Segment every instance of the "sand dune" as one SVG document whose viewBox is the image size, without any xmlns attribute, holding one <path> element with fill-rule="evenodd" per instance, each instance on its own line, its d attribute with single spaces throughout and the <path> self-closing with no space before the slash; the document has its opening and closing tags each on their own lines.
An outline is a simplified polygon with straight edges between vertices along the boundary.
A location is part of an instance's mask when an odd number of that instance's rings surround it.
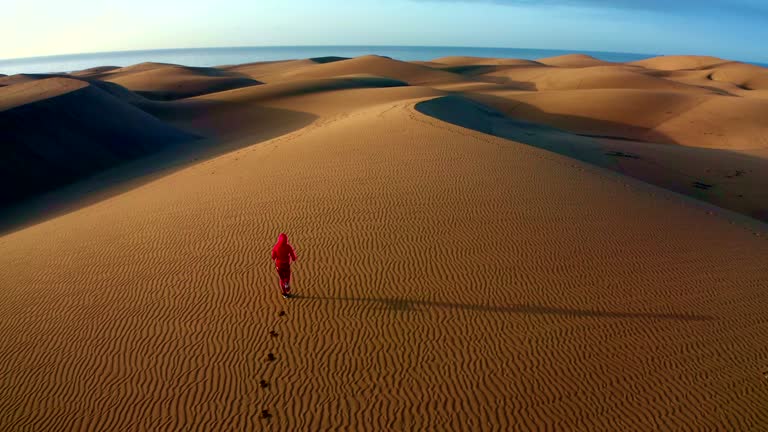
<svg viewBox="0 0 768 432">
<path fill-rule="evenodd" d="M 294 70 L 285 71 L 273 77 L 267 81 L 318 78 L 327 78 L 363 74 L 388 78 L 399 80 L 412 85 L 430 83 L 451 82 L 460 81 L 464 79 L 459 75 L 414 64 L 384 57 L 371 55 L 352 59 L 318 64 L 314 63 Z"/>
<path fill-rule="evenodd" d="M 83 81 L 63 78 L 52 78 L 0 88 L 0 128 L 3 138 L 0 178 L 0 184 L 14 186 L 3 188 L 0 194 L 0 206 L 84 177 L 90 174 L 120 163 L 195 138 L 190 135 L 170 127 L 138 109 Z"/>
<path fill-rule="evenodd" d="M 197 96 L 203 94 L 256 85 L 261 83 L 237 73 L 213 68 L 197 68 L 174 65 L 148 63 L 131 67 L 115 69 L 95 74 L 81 75 L 85 77 L 98 79 L 118 84 L 141 95 L 151 99 L 162 100 L 172 100 Z"/>
<path fill-rule="evenodd" d="M 491 65 L 514 66 L 542 66 L 543 64 L 539 62 L 530 60 L 518 59 L 494 58 L 471 57 L 467 56 L 450 56 L 432 60 L 433 63 L 454 66 L 468 66 Z"/>
<path fill-rule="evenodd" d="M 745 90 L 768 90 L 768 70 L 762 67 L 735 62 L 712 67 L 712 73 L 707 77 L 713 81 L 731 83 Z"/>
<path fill-rule="evenodd" d="M 709 57 L 681 56 L 671 56 L 669 57 L 659 57 L 631 63 L 649 68 L 653 73 L 674 79 L 689 79 L 698 80 L 704 84 L 724 88 L 743 97 L 749 95 L 735 89 L 746 90 L 763 90 L 768 89 L 768 69 L 759 66 Z M 733 86 L 720 87 L 723 84 L 732 84 Z"/>
<path fill-rule="evenodd" d="M 193 68 L 177 66 L 165 66 L 139 71 L 114 70 L 101 79 L 119 84 L 141 95 L 152 99 L 169 100 L 184 98 L 236 88 L 252 86 L 260 84 L 258 81 L 233 73 L 211 68 Z"/>
<path fill-rule="evenodd" d="M 561 91 L 528 93 L 497 91 L 487 92 L 497 98 L 477 97 L 508 115 L 534 122 L 542 123 L 582 134 L 609 136 L 658 143 L 680 144 L 688 146 L 740 150 L 754 148 L 765 148 L 768 144 L 765 137 L 768 132 L 768 107 L 765 100 L 755 99 L 642 90 L 601 89 L 578 92 Z"/>
<path fill-rule="evenodd" d="M 710 67 L 729 62 L 726 60 L 709 56 L 696 56 L 687 55 L 683 56 L 661 56 L 628 63 L 628 64 L 640 66 L 652 69 L 663 70 L 675 70 L 698 69 Z"/>
<path fill-rule="evenodd" d="M 139 95 L 130 91 L 119 85 L 114 83 L 78 75 L 60 74 L 17 74 L 9 76 L 0 79 L 0 86 L 8 86 L 27 83 L 35 81 L 47 80 L 55 78 L 62 79 L 69 81 L 78 80 L 98 88 L 126 102 L 136 105 L 140 105 L 146 102 L 146 99 Z M 47 86 L 44 83 L 43 87 Z"/>
<path fill-rule="evenodd" d="M 366 105 L 378 100 L 382 102 L 407 98 L 409 93 L 422 96 L 443 94 L 426 88 L 404 88 L 400 91 L 390 87 L 398 87 L 406 85 L 399 81 L 381 78 L 360 77 L 351 78 L 303 80 L 245 88 L 201 96 L 173 105 L 164 104 L 147 107 L 149 112 L 178 126 L 208 136 L 227 138 L 244 137 L 251 140 L 256 135 L 266 133 L 284 126 L 284 130 L 292 130 L 297 123 L 305 122 L 307 117 L 336 114 L 360 105 Z M 364 89 L 382 89 L 384 93 L 373 94 L 369 92 L 362 93 Z"/>
<path fill-rule="evenodd" d="M 15 149 L 48 149 L 52 166 L 26 161 L 8 166 L 35 166 L 28 178 L 0 179 L 5 184 L 31 184 L 38 177 L 64 178 L 57 170 L 112 160 L 125 149 L 151 150 L 178 139 L 181 152 L 190 131 L 208 138 L 210 152 L 147 180 L 109 185 L 112 171 L 101 172 L 104 188 L 96 201 L 87 196 L 67 213 L 0 236 L 0 425 L 1 430 L 768 430 L 766 371 L 768 286 L 768 221 L 766 107 L 759 90 L 740 90 L 730 95 L 694 84 L 708 77 L 633 66 L 597 64 L 585 56 L 549 59 L 550 66 L 469 58 L 446 58 L 440 67 L 369 56 L 347 60 L 305 60 L 221 67 L 221 79 L 243 76 L 266 83 L 219 91 L 216 72 L 152 64 L 19 82 L 0 88 L 0 136 Z M 296 299 L 279 299 L 268 251 L 279 231 L 290 235 L 300 257 L 293 270 Z M 128 102 L 97 86 L 122 92 L 143 80 L 166 92 L 175 76 L 195 82 L 202 94 L 173 101 Z M 610 88 L 624 80 L 635 88 Z"/>
<path fill-rule="evenodd" d="M 100 77 L 107 73 L 112 72 L 116 70 L 121 68 L 117 66 L 98 66 L 100 67 L 95 67 L 81 70 L 72 72 L 69 74 L 73 76 L 89 77 L 93 77 L 95 78 Z"/>
<path fill-rule="evenodd" d="M 666 143 L 673 143 L 669 138 L 651 134 L 653 128 L 677 116 L 681 115 L 706 100 L 707 96 L 683 93 L 630 89 L 590 89 L 592 90 L 533 92 L 505 91 L 490 91 L 486 94 L 468 95 L 494 107 L 508 116 L 538 123 L 550 125 L 576 133 L 592 135 L 602 135 Z"/>
<path fill-rule="evenodd" d="M 764 169 L 767 154 L 764 150 L 754 154 L 733 151 L 652 144 L 646 142 L 585 136 L 536 124 L 508 118 L 499 112 L 466 98 L 451 96 L 431 100 L 418 105 L 417 109 L 421 112 L 454 124 L 478 131 L 535 146 L 648 182 L 655 185 L 704 200 L 725 208 L 763 220 L 768 220 L 768 194 L 761 185 L 768 183 L 768 173 Z M 475 98 L 493 103 L 493 98 Z"/>
<path fill-rule="evenodd" d="M 651 76 L 620 66 L 586 66 L 578 68 L 560 67 L 540 67 L 506 68 L 493 70 L 481 76 L 503 78 L 505 79 L 496 81 L 500 83 L 519 83 L 528 85 L 527 89 L 544 91 L 551 90 L 575 90 L 613 88 L 659 90 L 701 93 L 711 93 L 711 90 L 661 78 Z"/>
<path fill-rule="evenodd" d="M 10 76 L 4 75 L 0 76 L 0 85 L 4 86 L 8 86 L 16 84 L 22 84 L 28 82 L 51 77 L 55 77 L 53 75 L 31 74 L 16 74 Z"/>
<path fill-rule="evenodd" d="M 582 54 L 568 54 L 570 55 L 565 55 L 539 59 L 538 62 L 544 64 L 552 66 L 576 68 L 581 67 L 604 66 L 617 64 L 611 62 L 603 61 L 591 56 Z"/>
<path fill-rule="evenodd" d="M 648 75 L 662 78 L 668 80 L 695 86 L 728 96 L 741 96 L 752 97 L 753 95 L 748 92 L 742 87 L 730 82 L 722 81 L 716 81 L 711 78 L 712 70 L 703 69 L 701 70 L 661 71 L 655 70 L 646 70 L 641 72 Z"/>
<path fill-rule="evenodd" d="M 320 58 L 296 60 L 260 62 L 238 65 L 224 66 L 220 69 L 241 73 L 259 81 L 268 82 L 275 80 L 275 76 L 279 77 L 282 72 L 292 71 L 302 67 L 318 64 L 330 63 L 336 61 L 348 60 L 348 58 L 340 57 L 320 57 Z"/>
</svg>

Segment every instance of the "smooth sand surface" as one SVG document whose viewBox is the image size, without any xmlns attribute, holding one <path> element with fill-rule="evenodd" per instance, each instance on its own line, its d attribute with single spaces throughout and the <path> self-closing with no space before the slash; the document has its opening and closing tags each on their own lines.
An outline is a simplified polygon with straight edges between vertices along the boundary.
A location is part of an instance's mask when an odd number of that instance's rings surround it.
<svg viewBox="0 0 768 432">
<path fill-rule="evenodd" d="M 541 60 L 551 66 L 470 58 L 433 61 L 450 69 L 369 56 L 350 60 L 278 62 L 221 68 L 266 84 L 205 93 L 174 101 L 123 100 L 88 82 L 98 74 L 124 74 L 125 79 L 177 66 L 143 64 L 132 68 L 96 70 L 78 80 L 44 79 L 0 88 L 0 103 L 15 107 L 0 114 L 88 91 L 140 113 L 165 127 L 208 138 L 209 154 L 147 180 L 107 185 L 96 202 L 85 192 L 68 213 L 0 235 L 0 430 L 762 430 L 768 428 L 768 264 L 765 181 L 767 154 L 764 98 L 714 91 L 646 67 L 597 64 L 585 56 Z M 279 231 L 288 233 L 300 259 L 294 266 L 295 299 L 281 299 L 268 253 Z M 524 68 L 557 70 L 563 81 L 607 79 L 609 87 L 537 89 L 536 74 L 506 80 L 487 77 L 479 67 L 493 74 Z M 615 74 L 627 74 L 624 87 L 616 88 Z M 712 130 L 723 136 L 704 139 L 701 133 Z"/>
</svg>

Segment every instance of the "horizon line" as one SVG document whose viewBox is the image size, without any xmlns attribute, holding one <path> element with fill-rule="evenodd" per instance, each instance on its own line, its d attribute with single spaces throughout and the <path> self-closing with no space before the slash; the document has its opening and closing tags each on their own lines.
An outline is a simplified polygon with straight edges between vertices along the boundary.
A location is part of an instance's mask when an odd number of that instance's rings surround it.
<svg viewBox="0 0 768 432">
<path fill-rule="evenodd" d="M 367 47 L 376 48 L 440 48 L 518 50 L 557 51 L 562 51 L 576 53 L 593 53 L 624 54 L 653 57 L 678 55 L 701 56 L 709 56 L 705 54 L 674 54 L 646 53 L 623 51 L 612 51 L 581 49 L 568 49 L 525 47 L 477 46 L 445 45 L 394 45 L 382 44 L 348 45 L 307 44 L 305 45 L 252 45 L 218 46 L 182 47 L 170 48 L 130 49 L 103 51 L 77 52 L 58 54 L 37 55 L 24 57 L 0 58 L 0 63 L 64 57 L 71 57 L 83 55 L 94 55 L 120 53 L 161 52 L 167 51 L 196 50 L 212 50 L 262 48 L 321 48 L 325 47 L 332 48 L 363 48 Z M 768 60 L 738 60 L 716 56 L 712 56 L 725 60 L 755 64 L 764 67 L 768 67 Z"/>
</svg>

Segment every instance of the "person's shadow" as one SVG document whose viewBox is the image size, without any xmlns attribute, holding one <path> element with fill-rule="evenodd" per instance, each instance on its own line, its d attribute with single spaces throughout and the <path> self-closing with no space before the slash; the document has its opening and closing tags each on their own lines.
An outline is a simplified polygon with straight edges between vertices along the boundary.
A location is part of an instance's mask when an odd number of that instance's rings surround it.
<svg viewBox="0 0 768 432">
<path fill-rule="evenodd" d="M 408 298 L 397 298 L 331 297 L 307 295 L 294 295 L 295 299 L 305 301 L 356 302 L 382 306 L 389 310 L 401 312 L 417 312 L 422 309 L 427 308 L 453 309 L 458 310 L 505 314 L 554 315 L 568 317 L 607 319 L 637 319 L 691 321 L 709 321 L 717 319 L 709 315 L 686 314 L 680 313 L 615 311 L 554 307 L 530 304 L 494 305 L 472 304 L 406 299 Z"/>
</svg>

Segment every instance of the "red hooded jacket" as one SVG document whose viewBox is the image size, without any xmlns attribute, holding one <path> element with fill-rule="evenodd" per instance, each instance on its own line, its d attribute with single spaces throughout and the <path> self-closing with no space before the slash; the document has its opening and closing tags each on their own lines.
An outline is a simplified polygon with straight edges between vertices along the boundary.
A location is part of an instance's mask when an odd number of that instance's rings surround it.
<svg viewBox="0 0 768 432">
<path fill-rule="evenodd" d="M 271 253 L 271 258 L 275 261 L 277 266 L 285 265 L 289 265 L 291 262 L 296 260 L 295 252 L 292 246 L 288 243 L 288 239 L 287 234 L 281 233 L 278 238 L 277 242 L 274 246 Z"/>
</svg>

